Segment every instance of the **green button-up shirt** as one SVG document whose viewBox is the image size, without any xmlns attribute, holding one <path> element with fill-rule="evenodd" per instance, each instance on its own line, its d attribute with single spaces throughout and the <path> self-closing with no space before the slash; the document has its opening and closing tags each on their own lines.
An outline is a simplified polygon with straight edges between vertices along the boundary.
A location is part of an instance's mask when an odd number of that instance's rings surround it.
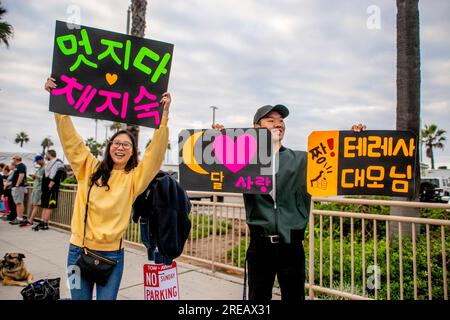
<svg viewBox="0 0 450 320">
<path fill-rule="evenodd" d="M 281 147 L 279 151 L 279 167 L 275 177 L 276 185 L 276 205 L 271 195 L 249 194 L 244 194 L 244 201 L 246 212 L 247 224 L 250 226 L 258 226 L 262 227 L 267 235 L 277 234 L 281 236 L 281 241 L 285 243 L 290 243 L 291 234 L 291 230 L 297 230 L 304 229 L 308 221 L 311 202 L 311 198 L 307 191 L 306 183 L 307 153 L 303 151 L 295 151 L 285 147 Z"/>
</svg>

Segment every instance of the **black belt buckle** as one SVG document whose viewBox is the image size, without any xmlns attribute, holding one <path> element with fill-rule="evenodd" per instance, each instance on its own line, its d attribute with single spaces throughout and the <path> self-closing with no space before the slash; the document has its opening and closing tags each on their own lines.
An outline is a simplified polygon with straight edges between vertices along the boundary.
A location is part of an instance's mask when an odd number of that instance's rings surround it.
<svg viewBox="0 0 450 320">
<path fill-rule="evenodd" d="M 280 242 L 279 238 L 280 240 L 280 236 L 278 235 L 268 235 L 267 237 L 269 238 L 270 242 L 270 243 L 275 244 L 279 243 Z"/>
</svg>

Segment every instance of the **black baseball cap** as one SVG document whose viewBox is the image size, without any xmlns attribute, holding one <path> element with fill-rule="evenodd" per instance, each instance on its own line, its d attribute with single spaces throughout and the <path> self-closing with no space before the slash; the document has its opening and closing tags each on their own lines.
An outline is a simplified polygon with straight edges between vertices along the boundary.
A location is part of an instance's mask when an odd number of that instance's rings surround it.
<svg viewBox="0 0 450 320">
<path fill-rule="evenodd" d="M 275 105 L 276 106 L 266 105 L 264 106 L 259 108 L 254 115 L 253 124 L 257 123 L 269 113 L 272 111 L 276 111 L 277 112 L 281 115 L 283 119 L 287 117 L 289 115 L 289 111 L 288 108 L 283 105 L 279 104 Z"/>
</svg>

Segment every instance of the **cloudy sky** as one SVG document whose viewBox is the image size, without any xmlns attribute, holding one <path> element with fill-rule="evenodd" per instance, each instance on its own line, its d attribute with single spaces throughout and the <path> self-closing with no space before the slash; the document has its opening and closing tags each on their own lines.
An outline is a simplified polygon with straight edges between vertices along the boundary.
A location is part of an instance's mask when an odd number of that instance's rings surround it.
<svg viewBox="0 0 450 320">
<path fill-rule="evenodd" d="M 146 37 L 175 44 L 169 88 L 173 96 L 170 120 L 171 142 L 175 146 L 179 131 L 184 128 L 209 128 L 212 120 L 211 106 L 218 106 L 215 119 L 228 127 L 250 127 L 256 108 L 266 104 L 282 103 L 289 107 L 291 114 L 286 120 L 287 128 L 285 146 L 305 150 L 309 133 L 315 130 L 348 130 L 352 124 L 361 122 L 375 130 L 395 130 L 396 90 L 396 8 L 394 0 L 344 0 L 340 1 L 320 0 L 169 0 L 151 0 L 147 8 L 147 22 Z M 124 0 L 39 0 L 3 0 L 1 4 L 9 10 L 5 18 L 14 28 L 14 35 L 8 50 L 3 44 L 0 48 L 0 137 L 13 141 L 17 132 L 26 131 L 32 140 L 23 147 L 35 153 L 41 150 L 40 144 L 47 135 L 51 137 L 60 156 L 62 152 L 57 136 L 53 116 L 48 110 L 49 94 L 42 89 L 51 69 L 55 20 L 67 21 L 79 13 L 80 24 L 112 31 L 126 33 L 126 13 L 130 1 Z M 450 0 L 420 0 L 422 73 L 422 124 L 433 123 L 446 130 L 450 138 L 450 26 Z M 73 121 L 84 139 L 95 136 L 95 121 L 74 116 Z M 450 165 L 450 140 L 444 150 L 436 150 L 436 165 Z M 107 133 L 106 128 L 112 122 L 98 121 L 98 138 L 102 141 Z M 142 128 L 140 141 L 141 149 L 152 135 L 152 129 Z"/>
</svg>

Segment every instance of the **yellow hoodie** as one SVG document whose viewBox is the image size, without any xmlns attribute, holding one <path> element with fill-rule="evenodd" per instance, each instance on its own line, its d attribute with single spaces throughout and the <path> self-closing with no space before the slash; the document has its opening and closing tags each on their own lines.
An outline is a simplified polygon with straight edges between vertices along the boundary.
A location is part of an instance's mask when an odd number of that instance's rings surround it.
<svg viewBox="0 0 450 320">
<path fill-rule="evenodd" d="M 90 249 L 102 251 L 114 251 L 119 249 L 120 241 L 129 224 L 132 205 L 137 196 L 143 192 L 160 169 L 168 143 L 167 117 L 163 117 L 159 129 L 155 130 L 151 144 L 147 148 L 137 167 L 127 173 L 123 170 L 112 170 L 108 183 L 111 188 L 93 186 L 90 194 L 88 218 L 84 245 Z M 99 161 L 92 155 L 80 136 L 76 131 L 69 116 L 54 113 L 59 137 L 68 160 L 78 181 L 78 190 L 76 196 L 71 224 L 71 234 L 70 243 L 81 247 L 83 243 L 83 236 L 85 208 L 90 177 L 94 172 Z"/>
</svg>

